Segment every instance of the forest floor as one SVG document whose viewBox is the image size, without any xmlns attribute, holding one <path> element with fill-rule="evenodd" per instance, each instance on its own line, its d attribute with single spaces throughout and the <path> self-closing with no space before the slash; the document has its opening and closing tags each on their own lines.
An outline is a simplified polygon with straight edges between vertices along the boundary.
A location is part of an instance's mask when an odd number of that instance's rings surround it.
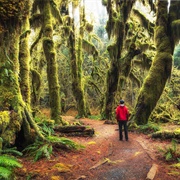
<svg viewBox="0 0 180 180">
<path fill-rule="evenodd" d="M 50 160 L 44 159 L 35 162 L 31 159 L 23 157 L 19 160 L 23 163 L 23 168 L 18 170 L 18 180 L 24 180 L 28 179 L 39 180 L 43 179 L 44 180 L 99 180 L 145 180 L 149 171 L 154 168 L 150 175 L 155 175 L 154 180 L 180 180 L 180 176 L 178 176 L 179 169 L 173 168 L 170 163 L 165 162 L 161 157 L 158 148 L 170 145 L 170 141 L 153 140 L 147 135 L 137 133 L 133 132 L 129 132 L 129 141 L 119 141 L 118 130 L 118 125 L 104 124 L 104 121 L 87 119 L 79 119 L 86 125 L 95 129 L 95 135 L 92 137 L 67 137 L 78 143 L 82 144 L 86 147 L 80 150 L 66 151 L 55 151 Z M 62 118 L 69 121 L 73 121 L 75 120 L 74 116 L 67 115 Z"/>
</svg>

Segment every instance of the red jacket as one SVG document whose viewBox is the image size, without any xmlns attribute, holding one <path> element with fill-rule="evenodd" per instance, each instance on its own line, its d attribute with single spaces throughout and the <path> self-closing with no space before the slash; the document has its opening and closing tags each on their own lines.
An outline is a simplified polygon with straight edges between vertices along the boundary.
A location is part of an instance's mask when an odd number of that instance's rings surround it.
<svg viewBox="0 0 180 180">
<path fill-rule="evenodd" d="M 116 119 L 120 121 L 123 121 L 128 120 L 129 115 L 128 108 L 125 106 L 121 106 L 119 105 L 116 109 Z"/>
</svg>

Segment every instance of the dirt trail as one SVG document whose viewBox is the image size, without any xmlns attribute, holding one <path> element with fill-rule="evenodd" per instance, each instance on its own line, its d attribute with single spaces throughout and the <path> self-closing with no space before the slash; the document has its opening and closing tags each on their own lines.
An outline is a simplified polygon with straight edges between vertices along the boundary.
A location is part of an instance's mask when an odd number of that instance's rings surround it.
<svg viewBox="0 0 180 180">
<path fill-rule="evenodd" d="M 167 175 L 167 166 L 161 161 L 157 158 L 157 147 L 162 142 L 158 141 L 154 142 L 146 136 L 129 132 L 129 141 L 119 141 L 117 125 L 110 125 L 106 124 L 102 121 L 98 121 L 87 119 L 80 119 L 84 124 L 93 127 L 95 130 L 95 137 L 72 137 L 73 140 L 86 146 L 86 148 L 79 151 L 67 152 L 56 152 L 50 161 L 42 160 L 35 163 L 29 162 L 28 160 L 24 160 L 24 166 L 28 172 L 32 173 L 31 177 L 36 180 L 41 179 L 46 180 L 80 180 L 84 179 L 89 180 L 145 180 L 149 171 L 154 163 L 158 165 L 158 170 L 154 179 L 155 180 L 176 180 L 179 178 L 177 176 Z M 61 166 L 61 170 L 53 167 L 59 163 L 64 165 L 64 170 Z M 67 116 L 66 119 L 74 118 L 70 116 Z"/>
</svg>

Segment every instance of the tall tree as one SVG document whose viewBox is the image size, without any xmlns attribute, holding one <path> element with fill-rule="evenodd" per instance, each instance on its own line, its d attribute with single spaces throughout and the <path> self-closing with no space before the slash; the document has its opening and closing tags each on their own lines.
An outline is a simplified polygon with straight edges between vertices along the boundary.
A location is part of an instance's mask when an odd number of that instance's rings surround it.
<svg viewBox="0 0 180 180">
<path fill-rule="evenodd" d="M 29 67 L 30 59 L 29 42 L 30 29 L 29 20 L 29 13 L 27 13 L 23 19 L 21 30 L 21 33 L 19 45 L 19 55 L 20 73 L 20 82 L 21 92 L 23 99 L 26 103 L 30 105 L 31 101 L 30 94 L 31 94 L 30 87 L 30 75 L 29 77 L 30 71 L 30 65 Z M 29 9 L 28 7 L 27 9 Z"/>
<path fill-rule="evenodd" d="M 32 13 L 38 12 L 37 11 L 39 7 L 40 12 L 40 16 L 42 19 L 42 23 L 43 37 L 44 35 L 43 42 L 43 48 L 46 59 L 47 65 L 47 76 L 48 82 L 50 103 L 51 113 L 51 118 L 55 120 L 56 124 L 61 123 L 59 122 L 63 123 L 60 117 L 61 110 L 60 101 L 60 86 L 58 80 L 58 72 L 57 74 L 58 68 L 57 70 L 56 52 L 54 47 L 53 34 L 53 21 L 52 16 L 56 17 L 61 23 L 61 20 L 59 12 L 54 1 L 50 0 L 42 1 L 44 0 L 35 0 L 33 4 L 33 8 Z"/>
<path fill-rule="evenodd" d="M 115 39 L 113 44 L 108 47 L 108 50 L 111 61 L 110 68 L 108 71 L 107 76 L 107 86 L 104 101 L 104 107 L 102 113 L 102 118 L 112 119 L 113 117 L 113 106 L 114 100 L 118 85 L 119 78 L 120 68 L 122 69 L 124 67 L 119 67 L 122 65 L 121 60 L 121 56 L 123 47 L 123 43 L 126 35 L 126 24 L 130 13 L 132 8 L 135 1 L 128 1 L 124 0 L 122 1 L 116 0 L 114 3 L 112 0 L 108 0 L 106 6 L 107 6 L 107 10 L 109 14 L 109 20 L 108 20 L 106 29 L 108 33 L 109 38 L 112 37 Z M 121 71 L 121 75 L 124 76 L 126 75 L 122 74 L 126 71 Z"/>
<path fill-rule="evenodd" d="M 15 0 L 0 0 L 0 36 L 1 40 L 0 45 L 0 68 L 1 66 L 0 73 L 0 94 L 1 122 L 2 120 L 1 126 L 1 130 L 0 135 L 3 140 L 4 145 L 9 145 L 14 144 L 17 139 L 18 135 L 20 135 L 19 142 L 26 141 L 26 142 L 35 141 L 30 130 L 32 128 L 34 128 L 36 132 L 42 139 L 44 138 L 40 133 L 37 126 L 33 120 L 29 111 L 22 97 L 21 92 L 19 81 L 19 71 L 20 67 L 18 59 L 19 51 L 19 42 L 22 19 L 29 13 L 29 0 L 13 1 Z"/>
<path fill-rule="evenodd" d="M 73 11 L 72 9 L 73 18 L 71 21 L 69 17 L 69 22 L 66 24 L 69 26 L 68 29 L 69 35 L 68 44 L 70 51 L 71 70 L 72 76 L 72 88 L 73 94 L 76 100 L 78 113 L 77 117 L 88 117 L 86 116 L 90 113 L 89 108 L 86 101 L 84 91 L 84 85 L 82 79 L 83 73 L 82 69 L 83 57 L 83 51 L 82 53 L 83 47 L 83 39 L 85 28 L 85 18 L 84 5 L 83 7 L 81 3 L 79 3 L 79 24 L 78 28 L 80 29 L 75 29 L 74 20 L 75 22 L 75 15 L 73 14 L 74 10 L 78 4 L 72 2 Z"/>
<path fill-rule="evenodd" d="M 168 11 L 168 0 L 164 1 L 158 0 L 157 5 L 157 16 L 155 33 L 156 55 L 154 59 L 148 75 L 140 91 L 137 102 L 135 108 L 134 114 L 133 114 L 131 119 L 135 121 L 138 124 L 146 124 L 151 113 L 155 107 L 157 102 L 159 99 L 163 91 L 167 81 L 171 74 L 172 66 L 172 58 L 174 50 L 175 44 L 179 41 L 180 37 L 178 28 L 180 27 L 179 23 L 180 19 L 179 6 L 180 8 L 180 1 L 171 1 L 169 12 Z"/>
</svg>

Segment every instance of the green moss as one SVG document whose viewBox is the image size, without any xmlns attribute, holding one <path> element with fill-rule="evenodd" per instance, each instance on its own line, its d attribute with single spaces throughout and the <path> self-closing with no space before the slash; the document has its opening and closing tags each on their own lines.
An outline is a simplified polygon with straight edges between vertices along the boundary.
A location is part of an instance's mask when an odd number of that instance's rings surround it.
<svg viewBox="0 0 180 180">
<path fill-rule="evenodd" d="M 16 143 L 15 142 L 16 136 L 15 134 L 20 131 L 21 127 L 21 124 L 20 117 L 16 112 L 12 111 L 11 113 L 8 111 L 2 111 L 4 112 L 0 112 L 0 116 L 1 120 L 0 129 L 2 128 L 1 136 L 3 140 L 3 143 L 7 145 L 12 144 Z"/>
<path fill-rule="evenodd" d="M 162 48 L 158 47 L 161 46 L 163 45 L 161 44 L 167 44 L 169 40 L 168 39 L 166 32 L 166 28 L 163 26 L 157 26 L 155 30 L 155 44 L 158 50 L 160 48 L 161 51 Z M 163 42 L 162 40 L 163 38 Z"/>
<path fill-rule="evenodd" d="M 167 139 L 171 139 L 175 138 L 176 139 L 180 139 L 180 130 L 178 129 L 174 131 L 163 130 L 165 131 L 158 131 L 152 134 L 152 137 L 155 138 Z"/>
<path fill-rule="evenodd" d="M 23 98 L 23 99 L 26 103 L 30 105 L 30 81 L 29 77 L 30 69 L 29 65 L 30 59 L 29 42 L 29 32 L 30 34 L 29 25 L 29 19 L 27 16 L 25 20 L 23 23 L 22 30 L 22 34 L 20 38 L 19 52 L 19 56 L 20 72 L 20 83 L 21 91 Z"/>
<path fill-rule="evenodd" d="M 98 55 L 98 51 L 94 45 L 88 41 L 84 39 L 82 41 L 82 46 L 84 50 L 90 54 L 96 55 L 94 57 L 95 59 Z"/>
<path fill-rule="evenodd" d="M 13 19 L 16 21 L 18 21 L 22 20 L 23 16 L 23 9 L 25 14 L 27 6 L 27 2 L 29 1 L 25 0 L 1 0 L 0 5 L 0 17 L 1 21 L 5 21 L 7 22 Z"/>
<path fill-rule="evenodd" d="M 0 98 L 0 105 L 1 109 L 6 110 L 8 110 L 10 105 L 11 105 L 11 103 L 15 97 L 15 94 L 14 96 L 13 92 L 10 91 L 10 89 L 4 87 L 0 87 L 0 95 L 1 93 Z"/>
<path fill-rule="evenodd" d="M 0 131 L 1 134 L 4 133 L 4 132 L 9 124 L 10 120 L 10 116 L 9 111 L 1 111 L 0 114 L 0 127 L 1 133 Z"/>
<path fill-rule="evenodd" d="M 174 168 L 180 169 L 180 162 L 172 165 L 170 166 L 172 167 L 176 167 Z"/>
<path fill-rule="evenodd" d="M 170 171 L 168 174 L 170 175 L 177 176 L 177 179 L 179 177 L 180 173 L 179 171 Z"/>
<path fill-rule="evenodd" d="M 154 24 L 149 21 L 144 14 L 142 14 L 139 10 L 135 9 L 133 9 L 133 13 L 135 14 L 135 18 L 138 17 L 142 26 L 145 27 L 152 35 L 154 32 L 154 27 L 153 29 L 154 25 Z"/>
</svg>

